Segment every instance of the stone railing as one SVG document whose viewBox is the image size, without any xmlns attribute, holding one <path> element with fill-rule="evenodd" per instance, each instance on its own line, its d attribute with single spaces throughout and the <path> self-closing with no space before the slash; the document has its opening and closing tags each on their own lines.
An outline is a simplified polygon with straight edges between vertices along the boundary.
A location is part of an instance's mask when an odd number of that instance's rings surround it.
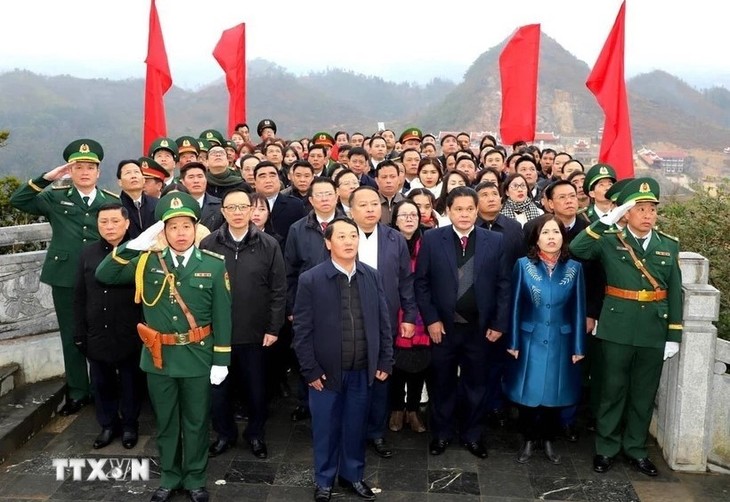
<svg viewBox="0 0 730 502">
<path fill-rule="evenodd" d="M 717 339 L 717 332 L 713 322 L 719 318 L 720 292 L 708 284 L 709 274 L 709 260 L 696 253 L 683 252 L 680 258 L 684 292 L 683 323 L 684 327 L 680 353 L 667 361 L 664 365 L 651 432 L 655 435 L 669 466 L 675 470 L 703 472 L 714 465 L 724 468 L 730 467 L 730 423 L 727 418 L 730 407 L 730 375 L 725 374 L 727 363 L 716 364 L 716 358 L 722 357 L 716 348 L 728 343 Z M 723 361 L 730 361 L 728 351 Z M 717 374 L 721 368 L 723 374 Z"/>
<path fill-rule="evenodd" d="M 713 467 L 730 468 L 730 342 L 718 340 L 714 322 L 719 316 L 719 292 L 708 284 L 709 261 L 699 254 L 684 252 L 680 257 L 683 278 L 684 300 L 684 333 L 680 353 L 665 363 L 651 431 L 656 438 L 670 467 L 676 470 L 703 472 Z M 40 271 L 45 255 L 45 250 L 24 253 L 0 255 L 0 366 L 16 362 L 21 366 L 20 382 L 33 382 L 61 375 L 65 371 L 50 287 L 39 281 Z M 51 237 L 47 223 L 3 228 L 0 246 L 45 241 Z"/>
</svg>

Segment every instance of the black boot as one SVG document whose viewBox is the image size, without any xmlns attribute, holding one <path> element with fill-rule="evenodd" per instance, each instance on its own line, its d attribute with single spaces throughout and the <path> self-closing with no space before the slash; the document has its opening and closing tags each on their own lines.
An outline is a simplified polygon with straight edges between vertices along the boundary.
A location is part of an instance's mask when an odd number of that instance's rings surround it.
<svg viewBox="0 0 730 502">
<path fill-rule="evenodd" d="M 552 441 L 546 440 L 544 442 L 544 450 L 546 458 L 552 463 L 557 465 L 561 463 L 561 456 L 556 453 L 554 449 Z"/>
<path fill-rule="evenodd" d="M 525 440 L 523 444 L 518 453 L 516 460 L 519 463 L 527 463 L 532 456 L 535 448 L 535 441 L 529 440 Z"/>
</svg>

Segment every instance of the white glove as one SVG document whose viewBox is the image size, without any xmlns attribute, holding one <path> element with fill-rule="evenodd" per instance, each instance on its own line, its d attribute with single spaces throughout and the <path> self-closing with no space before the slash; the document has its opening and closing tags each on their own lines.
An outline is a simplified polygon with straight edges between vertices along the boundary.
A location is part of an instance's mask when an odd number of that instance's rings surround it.
<svg viewBox="0 0 730 502">
<path fill-rule="evenodd" d="M 228 374 L 228 366 L 222 366 L 214 365 L 211 367 L 210 378 L 210 383 L 213 385 L 220 385 L 224 381 Z"/>
<path fill-rule="evenodd" d="M 144 231 L 137 237 L 128 242 L 127 249 L 142 251 L 145 251 L 149 249 L 156 243 L 157 237 L 164 229 L 164 222 L 158 221 Z"/>
<path fill-rule="evenodd" d="M 636 202 L 637 201 L 633 200 L 612 209 L 606 214 L 602 217 L 600 221 L 609 226 L 616 224 L 629 210 L 635 206 Z"/>
<path fill-rule="evenodd" d="M 664 361 L 672 357 L 678 353 L 680 348 L 678 342 L 673 342 L 669 341 L 665 342 L 664 355 Z"/>
</svg>

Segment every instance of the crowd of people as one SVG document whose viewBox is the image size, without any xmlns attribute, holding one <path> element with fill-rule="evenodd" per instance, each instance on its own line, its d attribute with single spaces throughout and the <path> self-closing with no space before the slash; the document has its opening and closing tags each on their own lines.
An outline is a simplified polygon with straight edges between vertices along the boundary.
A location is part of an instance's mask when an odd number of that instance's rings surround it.
<svg viewBox="0 0 730 502">
<path fill-rule="evenodd" d="M 46 217 L 53 231 L 40 279 L 52 287 L 66 370 L 67 396 L 60 415 L 72 415 L 93 400 L 101 430 L 92 447 L 102 449 L 120 436 L 123 448 L 134 448 L 138 440 L 137 422 L 146 386 L 156 419 L 161 478 L 152 502 L 168 501 L 176 490 L 185 490 L 194 502 L 207 501 L 206 472 L 208 458 L 225 454 L 241 436 L 255 458 L 267 459 L 266 420 L 274 395 L 290 395 L 288 374 L 298 373 L 293 421 L 311 420 L 316 502 L 329 501 L 336 482 L 368 501 L 376 496 L 363 479 L 367 447 L 383 458 L 393 457 L 386 431 L 430 432 L 429 454 L 440 455 L 455 442 L 480 459 L 488 457 L 486 423 L 500 428 L 514 416 L 524 439 L 515 460 L 525 464 L 540 450 L 551 463 L 561 463 L 556 437 L 578 442 L 578 403 L 589 398 L 587 427 L 595 432 L 594 471 L 605 474 L 621 451 L 640 473 L 657 476 L 645 444 L 663 361 L 678 352 L 682 329 L 681 280 L 677 240 L 655 229 L 660 188 L 653 178 L 618 179 L 611 165 L 598 163 L 587 169 L 567 153 L 521 143 L 504 147 L 488 134 L 475 147 L 469 134 L 443 134 L 439 139 L 412 126 L 397 136 L 394 131 L 317 133 L 311 138 L 282 140 L 272 119 L 257 124 L 255 145 L 247 124 L 239 124 L 229 140 L 212 128 L 197 135 L 156 139 L 144 157 L 121 160 L 116 170 L 120 195 L 97 188 L 104 148 L 91 138 L 72 141 L 62 154 L 66 163 L 30 180 L 10 197 L 13 207 Z M 241 434 L 236 424 L 245 414 L 247 424 Z M 208 442 L 211 425 L 216 439 Z"/>
</svg>

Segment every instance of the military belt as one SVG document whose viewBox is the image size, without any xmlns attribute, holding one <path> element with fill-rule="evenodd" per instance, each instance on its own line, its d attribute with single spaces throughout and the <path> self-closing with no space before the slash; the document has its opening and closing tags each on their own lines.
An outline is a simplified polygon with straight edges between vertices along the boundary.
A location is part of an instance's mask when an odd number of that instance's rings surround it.
<svg viewBox="0 0 730 502">
<path fill-rule="evenodd" d="M 627 290 L 607 285 L 605 291 L 607 295 L 619 298 L 643 302 L 650 302 L 659 301 L 667 298 L 667 290 L 663 290 L 659 289 L 650 291 L 644 290 L 637 291 L 631 290 Z"/>
<path fill-rule="evenodd" d="M 185 333 L 178 333 L 168 334 L 160 333 L 161 345 L 186 345 L 192 343 L 196 343 L 204 339 L 211 333 L 211 328 L 209 324 L 208 326 L 194 328 Z"/>
</svg>

